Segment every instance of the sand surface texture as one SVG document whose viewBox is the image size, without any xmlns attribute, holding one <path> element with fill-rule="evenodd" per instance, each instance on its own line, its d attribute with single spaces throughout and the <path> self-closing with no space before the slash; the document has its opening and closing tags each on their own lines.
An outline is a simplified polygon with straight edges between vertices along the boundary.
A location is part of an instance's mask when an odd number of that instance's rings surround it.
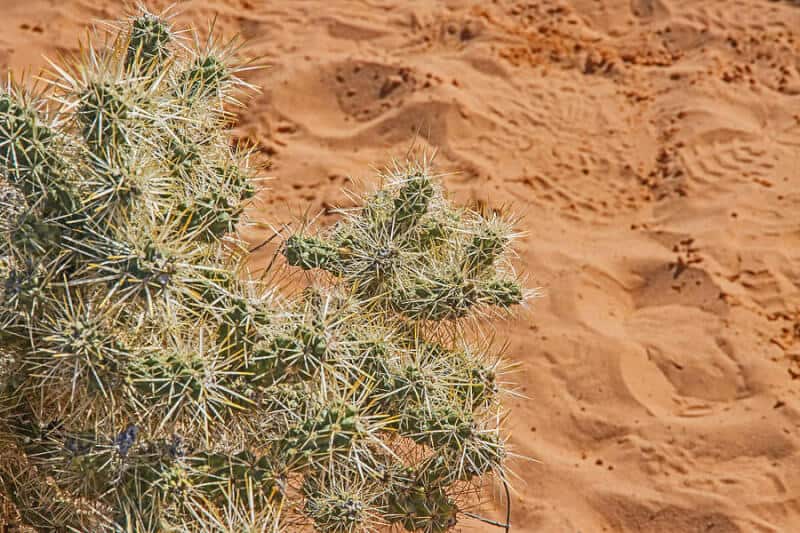
<svg viewBox="0 0 800 533">
<path fill-rule="evenodd" d="M 271 185 L 256 216 L 274 222 L 290 222 L 310 205 L 311 214 L 346 201 L 340 192 L 416 142 L 439 149 L 439 168 L 457 201 L 511 206 L 523 216 L 519 264 L 545 293 L 520 318 L 497 328 L 509 341 L 507 356 L 521 365 L 514 378 L 529 399 L 509 401 L 513 449 L 540 462 L 514 462 L 513 532 L 800 532 L 800 241 L 800 4 L 795 1 L 741 0 L 553 0 L 547 1 L 199 0 L 180 3 L 180 22 L 203 26 L 215 15 L 222 34 L 240 33 L 248 42 L 242 52 L 271 66 L 247 78 L 264 88 L 241 115 L 237 136 L 256 141 L 273 161 Z M 105 0 L 1 0 L 0 69 L 40 68 L 45 54 L 71 53 L 90 21 L 117 17 L 125 9 L 121 2 Z M 495 531 L 488 526 L 464 523 L 464 531 Z M 499 518 L 500 500 L 485 511 Z"/>
</svg>

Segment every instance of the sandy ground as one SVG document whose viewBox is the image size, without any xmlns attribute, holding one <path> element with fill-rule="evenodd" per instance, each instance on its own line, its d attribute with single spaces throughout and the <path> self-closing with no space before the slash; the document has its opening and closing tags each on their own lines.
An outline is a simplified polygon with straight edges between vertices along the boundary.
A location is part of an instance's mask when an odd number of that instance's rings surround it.
<svg viewBox="0 0 800 533">
<path fill-rule="evenodd" d="M 521 365 L 515 379 L 529 399 L 509 402 L 513 449 L 540 462 L 515 461 L 512 532 L 669 532 L 800 531 L 800 366 L 800 5 L 795 1 L 742 0 L 358 1 L 197 0 L 179 3 L 180 22 L 204 25 L 213 15 L 222 34 L 239 33 L 249 41 L 242 52 L 271 66 L 248 79 L 264 88 L 242 114 L 237 136 L 257 141 L 273 161 L 271 190 L 263 192 L 264 209 L 254 214 L 267 221 L 288 222 L 310 204 L 313 213 L 341 202 L 340 190 L 407 149 L 417 133 L 419 144 L 439 148 L 439 170 L 455 173 L 445 180 L 458 201 L 511 206 L 523 215 L 526 235 L 519 243 L 520 265 L 545 292 L 520 319 L 498 328 L 509 340 L 508 357 Z M 124 6 L 109 0 L 1 0 L 0 69 L 40 68 L 43 54 L 69 53 L 89 21 L 116 17 Z M 488 526 L 464 525 L 469 531 L 493 531 Z"/>
</svg>

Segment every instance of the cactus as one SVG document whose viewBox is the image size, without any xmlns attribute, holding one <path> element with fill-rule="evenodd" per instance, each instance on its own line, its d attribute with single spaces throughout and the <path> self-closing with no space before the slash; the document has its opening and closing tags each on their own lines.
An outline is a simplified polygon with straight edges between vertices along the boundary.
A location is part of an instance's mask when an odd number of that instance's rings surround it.
<svg viewBox="0 0 800 533">
<path fill-rule="evenodd" d="M 454 527 L 465 505 L 464 494 L 477 489 L 488 474 L 505 480 L 507 451 L 499 423 L 505 364 L 486 347 L 470 342 L 466 322 L 509 309 L 533 295 L 520 284 L 510 264 L 510 245 L 515 236 L 511 219 L 456 207 L 447 199 L 439 177 L 433 174 L 427 158 L 396 162 L 379 177 L 383 186 L 374 192 L 355 197 L 357 208 L 338 210 L 339 222 L 316 233 L 305 228 L 286 238 L 281 250 L 288 264 L 319 274 L 313 278 L 315 288 L 299 296 L 291 334 L 279 333 L 283 353 L 273 358 L 290 364 L 280 369 L 285 380 L 301 383 L 314 403 L 312 392 L 327 391 L 325 406 L 349 397 L 344 413 L 334 417 L 314 406 L 304 418 L 287 417 L 293 452 L 303 455 L 302 467 L 318 471 L 313 491 L 306 491 L 307 509 L 321 531 L 371 531 L 386 523 L 409 531 L 444 532 Z M 369 507 L 375 516 L 367 519 L 359 510 Z M 325 423 L 309 422 L 323 412 Z"/>
<path fill-rule="evenodd" d="M 509 264 L 512 222 L 451 205 L 426 159 L 397 164 L 381 177 L 385 186 L 361 198 L 361 207 L 342 211 L 338 224 L 315 234 L 304 229 L 280 244 L 288 266 L 321 273 L 306 290 L 282 293 L 248 272 L 248 248 L 238 235 L 261 175 L 255 152 L 229 143 L 231 112 L 247 89 L 234 44 L 184 42 L 168 17 L 141 11 L 115 27 L 117 35 L 101 48 L 88 43 L 82 56 L 56 69 L 47 91 L 36 94 L 10 82 L 0 94 L 0 504 L 13 508 L 13 521 L 42 531 L 277 531 L 304 522 L 322 532 L 349 533 L 391 527 L 432 533 L 450 530 L 458 519 L 464 495 L 491 474 L 505 480 L 505 444 L 499 426 L 504 364 L 487 347 L 470 343 L 463 320 L 521 304 L 528 296 Z"/>
<path fill-rule="evenodd" d="M 513 236 L 511 223 L 497 216 L 486 217 L 476 212 L 453 207 L 444 196 L 442 187 L 424 159 L 419 161 L 398 162 L 381 177 L 388 185 L 365 199 L 360 209 L 342 211 L 343 220 L 323 236 L 296 234 L 287 240 L 284 253 L 289 263 L 304 269 L 322 269 L 335 275 L 354 288 L 362 299 L 372 301 L 381 308 L 417 322 L 451 322 L 466 317 L 474 310 L 507 309 L 524 301 L 527 295 L 509 266 L 507 249 Z"/>
</svg>

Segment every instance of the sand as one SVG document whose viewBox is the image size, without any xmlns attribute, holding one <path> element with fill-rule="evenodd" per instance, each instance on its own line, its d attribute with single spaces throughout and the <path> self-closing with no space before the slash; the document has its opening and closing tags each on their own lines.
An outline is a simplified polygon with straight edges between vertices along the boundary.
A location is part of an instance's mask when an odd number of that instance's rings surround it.
<svg viewBox="0 0 800 533">
<path fill-rule="evenodd" d="M 236 136 L 255 141 L 272 160 L 272 181 L 255 216 L 273 222 L 292 222 L 308 208 L 313 214 L 345 201 L 340 191 L 416 144 L 438 149 L 438 167 L 456 200 L 510 208 L 523 215 L 518 265 L 544 293 L 518 319 L 497 326 L 497 335 L 508 339 L 507 357 L 521 366 L 513 378 L 527 397 L 509 400 L 511 441 L 514 451 L 537 461 L 514 461 L 513 532 L 669 532 L 800 531 L 800 365 L 800 6 L 797 2 L 756 0 L 349 1 L 196 0 L 178 4 L 180 22 L 203 25 L 214 15 L 222 34 L 240 33 L 248 42 L 241 52 L 270 66 L 247 77 L 264 89 L 241 114 Z M 90 21 L 116 17 L 124 6 L 109 0 L 1 0 L 0 69 L 40 68 L 43 54 L 69 53 Z M 500 498 L 483 511 L 500 518 L 503 505 Z M 466 531 L 494 531 L 488 525 L 464 522 Z"/>
</svg>

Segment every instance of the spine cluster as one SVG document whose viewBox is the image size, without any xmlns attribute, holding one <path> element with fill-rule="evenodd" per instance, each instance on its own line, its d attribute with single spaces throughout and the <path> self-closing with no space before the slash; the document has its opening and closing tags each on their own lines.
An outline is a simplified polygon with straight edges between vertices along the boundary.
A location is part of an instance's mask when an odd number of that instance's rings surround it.
<svg viewBox="0 0 800 533">
<path fill-rule="evenodd" d="M 277 295 L 275 288 L 247 274 L 248 247 L 236 236 L 261 175 L 251 150 L 230 145 L 230 112 L 245 84 L 231 45 L 180 41 L 168 18 L 143 11 L 118 26 L 115 39 L 101 49 L 90 44 L 82 56 L 57 68 L 47 91 L 37 95 L 10 83 L 0 94 L 0 501 L 13 511 L 9 519 L 40 531 L 288 531 L 304 522 L 328 533 L 374 531 L 389 526 L 430 533 L 448 531 L 487 474 L 504 479 L 507 453 L 500 426 L 503 364 L 486 346 L 468 341 L 463 321 L 522 303 L 527 297 L 509 262 L 513 225 L 506 219 L 452 206 L 425 160 L 394 165 L 376 192 L 359 197 L 359 207 L 342 211 L 338 224 L 315 234 L 304 231 L 288 237 L 280 248 L 288 265 L 319 273 L 310 287 L 296 294 Z"/>
</svg>

